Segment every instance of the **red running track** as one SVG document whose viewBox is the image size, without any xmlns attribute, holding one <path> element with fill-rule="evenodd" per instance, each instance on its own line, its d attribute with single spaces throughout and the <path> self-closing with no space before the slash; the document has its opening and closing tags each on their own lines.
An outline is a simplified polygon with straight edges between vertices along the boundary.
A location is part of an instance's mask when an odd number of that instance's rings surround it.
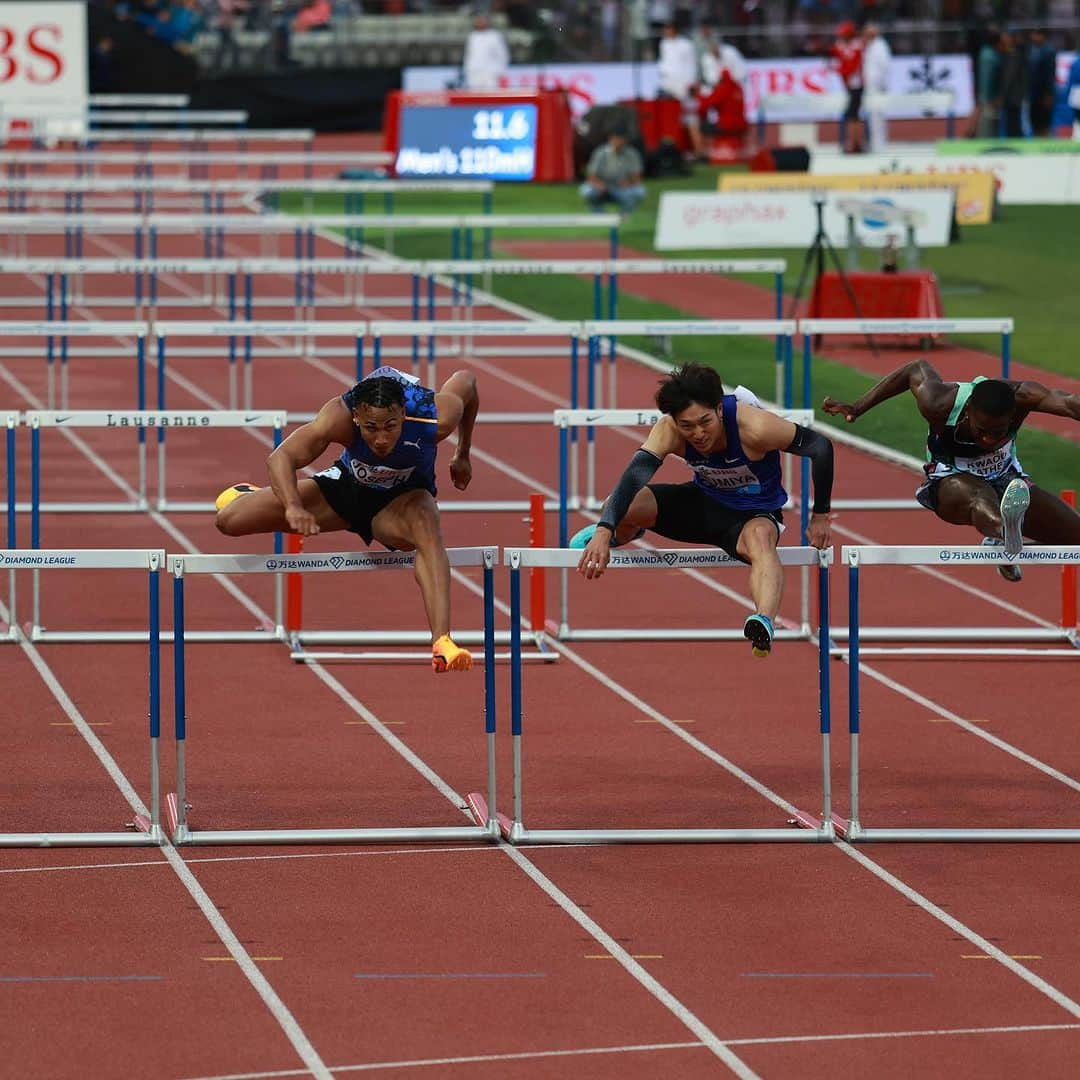
<svg viewBox="0 0 1080 1080">
<path fill-rule="evenodd" d="M 1068 1077 L 1080 1067 L 1080 979 L 1076 953 L 1074 849 L 1063 845 L 912 845 L 855 849 L 842 844 L 525 848 L 468 846 L 2 851 L 0 877 L 6 900 L 0 998 L 12 1074 L 59 1076 L 329 1075 L 331 1070 L 454 1077 L 855 1076 Z M 559 663 L 525 669 L 525 822 L 536 826 L 784 825 L 791 808 L 815 809 L 818 799 L 816 652 L 807 642 L 783 643 L 762 663 L 740 642 L 564 645 Z M 195 828 L 464 823 L 461 797 L 484 782 L 480 674 L 442 679 L 403 665 L 298 667 L 275 645 L 196 646 L 190 650 L 188 775 Z M 863 681 L 864 824 L 1076 825 L 1079 761 L 1072 729 L 1075 661 L 873 660 Z M 134 814 L 122 783 L 146 797 L 145 658 L 136 645 L 2 647 L 6 830 L 117 829 Z M 1055 575 L 1036 567 L 1018 589 L 977 568 L 943 576 L 914 568 L 866 572 L 867 620 L 1033 625 L 1056 618 Z M 744 571 L 691 575 L 664 570 L 570 585 L 575 625 L 738 625 L 748 605 Z M 223 541 L 206 516 L 46 516 L 45 545 L 160 546 L 173 550 L 264 550 L 262 542 Z M 345 582 L 309 580 L 305 598 L 312 626 L 419 627 L 421 605 L 407 578 L 375 574 Z M 556 486 L 554 435 L 486 425 L 478 431 L 473 498 L 517 497 Z M 208 499 L 229 481 L 261 478 L 266 446 L 251 435 L 218 431 L 196 446 L 170 434 L 171 496 Z M 142 611 L 141 582 L 106 573 L 45 579 L 44 617 L 48 626 L 128 626 Z M 46 445 L 45 497 L 117 495 L 105 466 L 132 482 L 131 439 L 86 430 L 80 440 Z M 474 360 L 486 410 L 547 408 L 567 399 L 564 360 Z M 260 362 L 256 374 L 257 405 L 310 409 L 349 383 L 348 361 Z M 256 626 L 272 601 L 266 583 L 234 578 L 232 593 L 210 580 L 191 586 L 188 615 L 196 626 Z M 925 513 L 843 514 L 836 521 L 836 542 L 957 543 L 961 537 Z M 838 496 L 910 494 L 913 476 L 844 449 L 838 454 Z M 85 360 L 73 367 L 73 406 L 128 405 L 129 365 Z M 202 359 L 170 363 L 170 407 L 222 405 L 225 373 Z M 520 514 L 444 515 L 448 544 L 525 543 Z M 28 355 L 0 366 L 5 406 L 37 407 L 44 393 L 44 364 Z M 846 809 L 846 666 L 833 663 L 837 810 Z M 632 434 L 606 430 L 598 440 L 599 476 L 610 479 L 634 445 Z M 479 625 L 475 573 L 454 580 L 455 624 Z M 647 403 L 656 374 L 628 364 L 619 371 L 621 400 Z M 507 670 L 499 667 L 501 808 L 508 809 Z M 835 620 L 845 621 L 845 577 L 833 574 Z M 793 577 L 783 613 L 798 618 Z M 165 740 L 166 791 L 173 782 L 170 739 Z M 346 547 L 341 536 L 320 539 L 319 549 Z M 172 716 L 167 655 L 165 717 Z"/>
</svg>

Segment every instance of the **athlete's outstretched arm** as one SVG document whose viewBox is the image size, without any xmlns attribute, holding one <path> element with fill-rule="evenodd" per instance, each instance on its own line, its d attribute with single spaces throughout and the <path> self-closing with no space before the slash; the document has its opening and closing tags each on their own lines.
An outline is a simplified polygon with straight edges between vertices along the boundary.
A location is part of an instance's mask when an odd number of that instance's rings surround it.
<svg viewBox="0 0 1080 1080">
<path fill-rule="evenodd" d="M 457 443 L 455 452 L 450 464 L 451 477 L 456 488 L 464 491 L 471 479 L 471 467 L 470 454 L 473 431 L 479 407 L 478 389 L 475 375 L 467 370 L 459 370 L 451 376 L 436 395 L 436 403 L 438 419 L 437 439 L 441 441 L 457 431 Z"/>
<path fill-rule="evenodd" d="M 298 488 L 296 475 L 299 470 L 314 462 L 335 441 L 345 446 L 350 440 L 352 432 L 352 421 L 348 408 L 340 397 L 331 400 L 322 406 L 314 420 L 303 425 L 289 435 L 267 458 L 267 468 L 271 488 L 283 507 L 289 527 L 302 536 L 313 535 L 319 532 L 319 527 L 313 514 L 304 508 Z"/>
<path fill-rule="evenodd" d="M 842 415 L 850 423 L 882 402 L 910 390 L 915 397 L 920 411 L 927 419 L 933 419 L 940 413 L 944 402 L 949 399 L 948 388 L 934 367 L 925 359 L 918 359 L 898 368 L 885 377 L 853 403 L 845 403 L 831 397 L 825 397 L 822 407 L 827 414 Z"/>
<path fill-rule="evenodd" d="M 582 554 L 578 568 L 589 578 L 601 575 L 607 567 L 610 557 L 610 548 L 617 526 L 626 514 L 635 496 L 649 481 L 661 465 L 668 454 L 682 450 L 684 443 L 670 417 L 664 415 L 654 426 L 641 448 L 635 453 L 604 504 L 598 526 Z"/>
<path fill-rule="evenodd" d="M 1018 406 L 1028 412 L 1040 412 L 1073 419 L 1080 421 L 1080 395 L 1050 389 L 1037 382 L 1024 380 L 1017 385 L 1016 398 Z"/>
</svg>

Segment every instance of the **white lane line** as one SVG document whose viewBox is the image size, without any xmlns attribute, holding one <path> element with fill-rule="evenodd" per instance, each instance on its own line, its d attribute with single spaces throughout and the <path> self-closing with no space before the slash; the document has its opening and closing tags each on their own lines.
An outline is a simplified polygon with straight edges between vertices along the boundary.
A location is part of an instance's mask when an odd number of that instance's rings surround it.
<svg viewBox="0 0 1080 1080">
<path fill-rule="evenodd" d="M 838 843 L 837 848 L 891 887 L 956 933 L 961 935 L 977 947 L 1074 1017 L 1080 1018 L 1080 1005 L 1072 999 L 951 915 L 939 907 L 866 856 L 852 844 Z"/>
<path fill-rule="evenodd" d="M 171 844 L 166 843 L 160 850 L 226 948 L 277 1022 L 311 1075 L 326 1080 L 331 1074 L 289 1010 L 255 963 L 207 894 Z M 133 811 L 149 817 L 149 811 L 126 776 L 93 731 L 33 644 L 23 637 L 18 644 L 64 712 L 72 722 Z M 0 602 L 0 617 L 8 618 L 7 606 Z"/>
<path fill-rule="evenodd" d="M 584 1048 L 569 1050 L 540 1051 L 392 1061 L 336 1066 L 331 1070 L 336 1074 L 341 1073 L 486 1063 L 504 1061 L 521 1061 L 590 1056 L 702 1049 L 704 1044 L 696 1042 L 680 1042 Z M 1080 1031 L 1080 1025 L 1074 1024 L 1054 1025 L 1016 1025 L 987 1027 L 957 1028 L 764 1037 L 728 1040 L 728 1046 L 761 1046 L 826 1043 L 830 1042 L 1005 1035 Z M 280 1070 L 198 1077 L 188 1080 L 272 1080 L 303 1074 L 294 1070 Z"/>
</svg>

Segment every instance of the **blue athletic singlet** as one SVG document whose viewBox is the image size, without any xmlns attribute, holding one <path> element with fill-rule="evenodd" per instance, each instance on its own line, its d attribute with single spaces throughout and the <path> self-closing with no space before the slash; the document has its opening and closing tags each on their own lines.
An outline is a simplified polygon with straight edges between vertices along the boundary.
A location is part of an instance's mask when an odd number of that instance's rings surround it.
<svg viewBox="0 0 1080 1080">
<path fill-rule="evenodd" d="M 694 473 L 694 482 L 711 498 L 727 507 L 742 510 L 778 510 L 787 502 L 787 495 L 782 483 L 779 451 L 770 451 L 759 461 L 751 461 L 745 455 L 739 438 L 736 411 L 738 403 L 736 395 L 724 395 L 721 404 L 721 414 L 726 436 L 726 447 L 704 456 L 688 442 L 685 448 L 684 459 Z"/>
<path fill-rule="evenodd" d="M 997 479 L 1010 472 L 1025 475 L 1015 452 L 1015 438 L 1020 425 L 1010 426 L 1004 445 L 989 451 L 983 450 L 976 444 L 958 439 L 956 431 L 961 414 L 976 383 L 984 381 L 984 377 L 976 377 L 972 382 L 959 384 L 955 401 L 943 429 L 938 432 L 930 431 L 927 441 L 927 464 L 924 468 L 928 479 L 936 480 L 957 473 L 967 473 L 989 480 Z"/>
<path fill-rule="evenodd" d="M 353 440 L 345 449 L 339 459 L 340 466 L 362 486 L 381 491 L 389 491 L 401 487 L 426 489 L 433 495 L 437 494 L 435 475 L 437 444 L 437 413 L 434 390 L 421 385 L 418 379 L 390 367 L 380 367 L 364 378 L 389 377 L 403 384 L 405 399 L 405 418 L 399 440 L 386 458 L 380 458 L 369 449 L 358 429 Z M 341 396 L 352 412 L 358 384 Z"/>
</svg>

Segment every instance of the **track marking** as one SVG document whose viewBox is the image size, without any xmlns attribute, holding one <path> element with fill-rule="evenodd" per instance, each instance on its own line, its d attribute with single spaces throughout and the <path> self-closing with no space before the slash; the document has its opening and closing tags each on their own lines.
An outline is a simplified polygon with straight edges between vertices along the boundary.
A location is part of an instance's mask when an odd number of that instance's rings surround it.
<svg viewBox="0 0 1080 1080">
<path fill-rule="evenodd" d="M 6 984 L 23 983 L 87 983 L 110 982 L 137 982 L 164 981 L 166 976 L 158 975 L 58 975 L 56 976 L 0 976 L 0 983 Z"/>
<path fill-rule="evenodd" d="M 232 956 L 212 956 L 200 958 L 204 961 L 209 962 L 227 962 L 232 963 L 237 962 L 236 958 Z M 282 961 L 284 958 L 280 956 L 250 956 L 249 959 L 254 962 L 261 962 Z"/>
<path fill-rule="evenodd" d="M 457 979 L 468 980 L 503 979 L 535 979 L 548 977 L 547 972 L 459 972 L 439 973 L 405 972 L 403 973 L 357 973 L 352 977 L 358 980 L 453 980 Z"/>
<path fill-rule="evenodd" d="M 300 1059 L 307 1065 L 309 1073 L 320 1080 L 328 1080 L 331 1074 L 284 1003 L 256 966 L 237 937 L 173 846 L 167 841 L 159 850 L 187 890 L 280 1027 Z M 60 707 L 78 729 L 88 746 L 134 812 L 149 817 L 149 811 L 126 776 L 90 727 L 35 646 L 23 636 L 17 645 L 25 654 Z M 0 602 L 0 616 L 8 618 L 7 606 Z"/>
<path fill-rule="evenodd" d="M 931 979 L 936 976 L 931 972 L 743 972 L 740 977 L 745 978 L 768 979 Z"/>
<path fill-rule="evenodd" d="M 704 1046 L 696 1041 L 675 1043 L 645 1044 L 468 1056 L 390 1061 L 334 1066 L 332 1073 L 371 1072 L 392 1069 L 418 1068 L 511 1061 L 521 1061 L 700 1049 Z M 1054 1025 L 1016 1025 L 979 1028 L 956 1028 L 763 1037 L 729 1040 L 732 1046 L 762 1046 L 879 1040 L 1004 1035 L 1080 1031 L 1080 1025 L 1074 1024 Z M 267 1080 L 304 1075 L 300 1070 L 280 1070 L 197 1077 L 187 1080 Z"/>
<path fill-rule="evenodd" d="M 65 727 L 76 728 L 76 725 L 69 721 L 62 722 L 50 722 L 49 727 Z M 111 726 L 112 722 L 106 721 L 101 722 L 86 722 L 89 728 L 100 727 Z"/>
<path fill-rule="evenodd" d="M 635 960 L 653 960 L 664 959 L 663 954 L 630 954 L 631 958 Z M 589 960 L 613 960 L 618 958 L 609 954 L 584 954 L 583 958 Z"/>
<path fill-rule="evenodd" d="M 1034 954 L 1011 954 L 1010 958 L 1016 960 L 1040 960 L 1044 958 L 1040 955 Z M 984 954 L 962 954 L 961 959 L 969 960 L 973 959 L 978 960 L 983 960 L 992 959 L 991 956 Z"/>
</svg>

